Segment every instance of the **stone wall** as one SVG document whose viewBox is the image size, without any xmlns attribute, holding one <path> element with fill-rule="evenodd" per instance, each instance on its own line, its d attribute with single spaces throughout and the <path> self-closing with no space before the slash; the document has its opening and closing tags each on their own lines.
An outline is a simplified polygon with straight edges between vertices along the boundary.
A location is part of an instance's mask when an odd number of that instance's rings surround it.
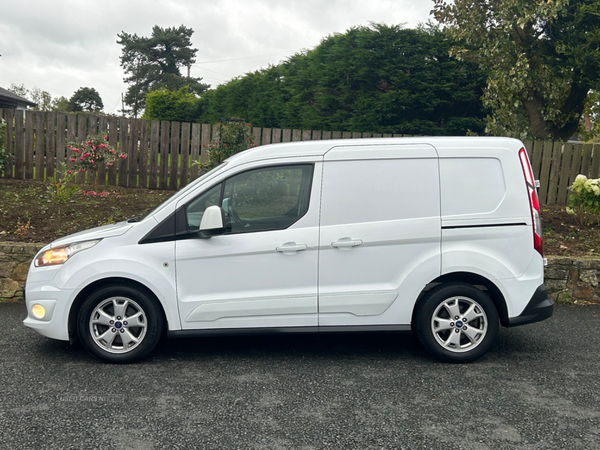
<svg viewBox="0 0 600 450">
<path fill-rule="evenodd" d="M 556 257 L 549 256 L 545 274 L 545 284 L 553 300 L 561 302 L 585 302 L 600 303 L 600 259 Z M 0 301 L 22 301 L 22 291 L 30 262 L 44 244 L 0 243 Z"/>
<path fill-rule="evenodd" d="M 22 300 L 22 291 L 30 264 L 32 260 L 37 253 L 45 244 L 30 244 L 16 243 L 0 242 L 0 301 L 18 301 Z"/>
<path fill-rule="evenodd" d="M 566 303 L 583 303 L 587 302 L 596 303 L 600 303 L 600 289 L 599 285 L 600 271 L 600 259 L 585 258 L 553 257 L 548 257 L 548 265 L 545 272 L 545 284 L 553 300 Z"/>
</svg>

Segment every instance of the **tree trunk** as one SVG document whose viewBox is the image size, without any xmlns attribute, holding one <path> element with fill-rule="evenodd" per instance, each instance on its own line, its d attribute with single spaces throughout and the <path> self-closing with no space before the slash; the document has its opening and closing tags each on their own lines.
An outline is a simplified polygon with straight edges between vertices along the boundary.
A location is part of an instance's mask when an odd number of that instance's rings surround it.
<svg viewBox="0 0 600 450">
<path fill-rule="evenodd" d="M 547 128 L 547 122 L 543 119 L 542 111 L 543 103 L 541 99 L 533 95 L 531 100 L 527 99 L 523 100 L 522 101 L 530 123 L 530 132 L 535 139 L 544 140 L 552 139 Z"/>
</svg>

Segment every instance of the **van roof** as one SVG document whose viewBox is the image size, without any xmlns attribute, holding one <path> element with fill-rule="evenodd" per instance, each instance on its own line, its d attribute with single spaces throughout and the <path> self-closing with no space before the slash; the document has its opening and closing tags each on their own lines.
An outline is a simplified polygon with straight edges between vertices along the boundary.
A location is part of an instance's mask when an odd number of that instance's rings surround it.
<svg viewBox="0 0 600 450">
<path fill-rule="evenodd" d="M 437 148 L 480 148 L 485 141 L 485 147 L 499 147 L 514 146 L 523 147 L 522 142 L 514 138 L 496 137 L 396 137 L 392 138 L 370 138 L 302 141 L 279 143 L 260 146 L 243 151 L 230 157 L 228 161 L 236 165 L 251 161 L 279 158 L 309 156 L 322 156 L 333 147 L 340 146 L 362 146 L 404 144 L 430 144 Z"/>
</svg>

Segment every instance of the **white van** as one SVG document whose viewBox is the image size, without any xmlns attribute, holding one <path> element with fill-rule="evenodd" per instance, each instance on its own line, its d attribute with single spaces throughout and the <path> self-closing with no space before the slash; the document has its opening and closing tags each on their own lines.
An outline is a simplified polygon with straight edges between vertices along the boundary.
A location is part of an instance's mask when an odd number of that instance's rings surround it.
<svg viewBox="0 0 600 450">
<path fill-rule="evenodd" d="M 553 305 L 542 282 L 544 265 L 539 204 L 528 156 L 519 140 L 504 138 L 384 138 L 287 143 L 264 146 L 241 152 L 185 187 L 145 217 L 81 232 L 58 240 L 43 248 L 31 264 L 25 290 L 28 316 L 23 323 L 47 337 L 62 340 L 79 339 L 92 355 L 116 363 L 136 361 L 150 353 L 164 333 L 171 337 L 222 334 L 285 332 L 414 331 L 425 348 L 444 361 L 467 362 L 481 357 L 494 344 L 500 324 L 506 327 L 544 320 L 552 315 Z"/>
</svg>

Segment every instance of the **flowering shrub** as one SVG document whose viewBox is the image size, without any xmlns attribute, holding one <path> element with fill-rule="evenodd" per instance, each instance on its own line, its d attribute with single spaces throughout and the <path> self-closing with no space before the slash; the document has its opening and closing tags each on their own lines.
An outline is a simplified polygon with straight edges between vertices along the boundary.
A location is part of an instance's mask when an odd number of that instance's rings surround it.
<svg viewBox="0 0 600 450">
<path fill-rule="evenodd" d="M 567 213 L 574 215 L 577 221 L 580 225 L 590 225 L 594 221 L 600 223 L 600 179 L 589 179 L 585 176 L 580 174 L 576 178 L 570 188 L 569 204 L 566 209 Z"/>
<path fill-rule="evenodd" d="M 6 125 L 3 119 L 0 117 L 0 175 L 4 174 L 4 169 L 5 169 L 8 156 L 6 152 L 5 145 L 5 131 Z"/>
<path fill-rule="evenodd" d="M 207 157 L 207 161 L 203 163 L 199 159 L 191 164 L 203 170 L 209 170 L 215 167 L 230 156 L 242 151 L 256 146 L 253 139 L 251 124 L 237 119 L 232 119 L 226 122 L 221 122 L 215 125 L 216 131 L 213 136 L 213 139 L 206 150 Z"/>
<path fill-rule="evenodd" d="M 103 165 L 109 167 L 114 164 L 116 160 L 127 158 L 127 155 L 118 151 L 108 143 L 106 135 L 102 133 L 90 136 L 80 143 L 69 143 L 68 148 L 72 153 L 70 160 L 74 165 L 72 170 L 82 172 L 89 171 L 94 173 L 94 179 L 96 171 Z"/>
</svg>

